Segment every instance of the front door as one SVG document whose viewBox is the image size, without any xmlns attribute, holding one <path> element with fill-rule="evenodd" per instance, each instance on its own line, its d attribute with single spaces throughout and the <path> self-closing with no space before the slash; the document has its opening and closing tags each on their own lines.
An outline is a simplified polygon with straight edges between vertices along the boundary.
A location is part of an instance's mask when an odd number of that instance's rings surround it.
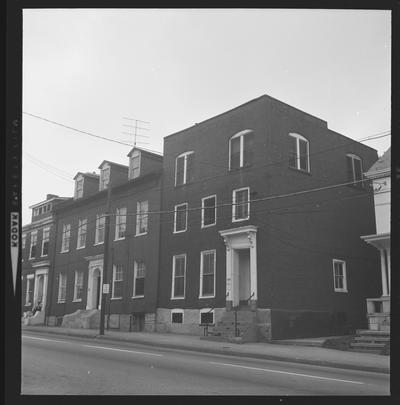
<svg viewBox="0 0 400 405">
<path fill-rule="evenodd" d="M 95 276 L 94 280 L 95 288 L 95 309 L 99 309 L 100 307 L 101 288 L 101 281 L 100 272 L 99 274 Z"/>
<path fill-rule="evenodd" d="M 250 297 L 251 293 L 250 282 L 250 249 L 240 249 L 237 256 L 238 260 L 239 284 L 239 305 L 248 305 L 247 301 Z"/>
</svg>

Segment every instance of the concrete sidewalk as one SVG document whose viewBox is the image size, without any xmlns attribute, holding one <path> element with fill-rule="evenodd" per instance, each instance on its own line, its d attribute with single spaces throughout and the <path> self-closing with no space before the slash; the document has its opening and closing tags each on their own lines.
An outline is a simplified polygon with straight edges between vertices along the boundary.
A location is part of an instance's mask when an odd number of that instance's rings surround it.
<svg viewBox="0 0 400 405">
<path fill-rule="evenodd" d="M 184 335 L 163 333 L 123 332 L 106 330 L 104 335 L 100 336 L 98 330 L 90 329 L 78 329 L 42 326 L 22 326 L 22 333 L 26 331 L 88 338 L 95 339 L 129 342 L 161 348 L 166 348 L 218 354 L 239 356 L 299 363 L 358 370 L 390 374 L 390 357 L 381 355 L 337 350 L 319 347 L 281 344 L 276 343 L 270 344 L 265 342 L 240 344 L 201 340 L 199 336 Z"/>
</svg>

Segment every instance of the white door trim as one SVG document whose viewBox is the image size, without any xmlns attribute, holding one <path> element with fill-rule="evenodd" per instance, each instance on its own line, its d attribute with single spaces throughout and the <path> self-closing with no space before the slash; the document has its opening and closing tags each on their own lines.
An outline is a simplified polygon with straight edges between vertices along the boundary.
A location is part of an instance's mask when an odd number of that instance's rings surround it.
<svg viewBox="0 0 400 405">
<path fill-rule="evenodd" d="M 100 285 L 102 285 L 103 271 L 103 259 L 99 259 L 95 260 L 89 261 L 88 277 L 87 294 L 87 301 L 86 308 L 87 310 L 92 309 L 93 309 L 94 305 L 93 304 L 93 296 L 94 292 L 93 283 L 93 275 L 95 270 L 99 268 L 100 274 Z M 100 299 L 99 310 L 101 307 L 101 296 Z M 100 293 L 101 295 L 101 290 Z"/>
</svg>

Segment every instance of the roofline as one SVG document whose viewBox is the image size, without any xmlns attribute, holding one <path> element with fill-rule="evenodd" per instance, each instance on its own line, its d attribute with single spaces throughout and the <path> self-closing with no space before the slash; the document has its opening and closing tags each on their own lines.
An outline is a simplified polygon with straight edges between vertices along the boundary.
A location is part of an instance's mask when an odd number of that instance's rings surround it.
<svg viewBox="0 0 400 405">
<path fill-rule="evenodd" d="M 30 209 L 35 208 L 46 203 L 53 202 L 51 201 L 58 200 L 67 200 L 73 197 L 54 197 L 48 200 L 45 200 L 41 202 L 35 204 L 28 207 Z"/>
<path fill-rule="evenodd" d="M 157 152 L 148 150 L 145 148 L 141 148 L 134 146 L 127 155 L 129 158 L 130 156 L 130 155 L 134 150 L 138 150 L 158 159 L 162 160 L 164 156 L 163 155 L 161 152 Z"/>
<path fill-rule="evenodd" d="M 272 100 L 304 114 L 314 119 L 318 120 L 322 122 L 327 126 L 327 121 L 306 112 L 290 105 L 282 101 L 270 96 L 266 94 L 260 96 L 231 109 L 214 116 L 184 129 L 173 133 L 164 137 L 164 140 L 174 135 L 176 135 L 193 128 L 196 126 L 204 124 L 214 119 L 219 118 L 234 111 L 242 108 L 252 103 L 258 102 L 263 99 L 267 99 Z"/>
<path fill-rule="evenodd" d="M 101 177 L 97 174 L 93 173 L 88 173 L 80 172 L 81 171 L 77 172 L 77 173 L 73 179 L 75 180 L 77 176 L 81 175 L 85 177 L 90 177 L 94 178 L 94 177 L 98 178 Z"/>
<path fill-rule="evenodd" d="M 121 167 L 127 169 L 128 169 L 130 168 L 126 165 L 124 165 L 110 161 L 106 160 L 103 160 L 101 164 L 100 164 L 98 168 L 101 168 L 104 163 L 108 163 L 112 165 Z"/>
</svg>

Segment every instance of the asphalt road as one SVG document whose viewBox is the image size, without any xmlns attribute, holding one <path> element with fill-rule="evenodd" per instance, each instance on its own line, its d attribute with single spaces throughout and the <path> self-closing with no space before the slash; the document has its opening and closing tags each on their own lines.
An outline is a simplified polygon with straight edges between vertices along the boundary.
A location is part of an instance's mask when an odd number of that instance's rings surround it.
<svg viewBox="0 0 400 405">
<path fill-rule="evenodd" d="M 218 355 L 152 347 L 129 343 L 66 337 L 24 332 L 22 338 L 22 367 L 21 394 L 61 395 L 207 395 L 389 395 L 389 375 L 385 374 L 350 370 L 284 362 Z"/>
</svg>

